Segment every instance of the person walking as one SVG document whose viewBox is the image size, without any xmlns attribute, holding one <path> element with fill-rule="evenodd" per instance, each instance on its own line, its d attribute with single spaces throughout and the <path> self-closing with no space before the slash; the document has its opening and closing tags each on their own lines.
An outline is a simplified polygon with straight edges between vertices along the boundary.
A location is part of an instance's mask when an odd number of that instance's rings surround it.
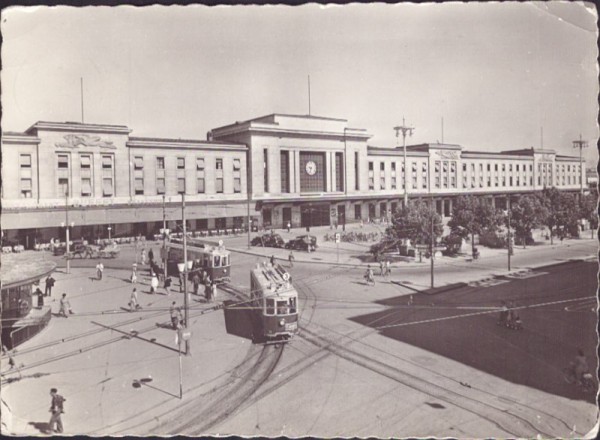
<svg viewBox="0 0 600 440">
<path fill-rule="evenodd" d="M 173 301 L 171 305 L 169 310 L 171 319 L 172 326 L 175 330 L 179 328 L 180 321 L 180 317 L 181 315 L 179 307 L 177 306 L 175 301 Z"/>
<path fill-rule="evenodd" d="M 373 288 L 375 285 L 375 281 L 373 271 L 370 266 L 371 265 L 368 265 L 367 270 L 364 277 L 365 279 L 367 284 L 372 284 Z"/>
<path fill-rule="evenodd" d="M 132 284 L 136 284 L 137 282 L 137 264 L 134 263 L 132 267 L 132 273 L 130 279 L 130 280 Z"/>
<path fill-rule="evenodd" d="M 129 303 L 130 311 L 133 312 L 133 311 L 141 308 L 141 307 L 138 302 L 138 295 L 137 288 L 134 287 L 131 294 Z"/>
<path fill-rule="evenodd" d="M 148 252 L 149 265 L 150 264 L 151 266 L 154 261 L 154 254 L 152 248 L 150 248 Z"/>
<path fill-rule="evenodd" d="M 170 295 L 170 287 L 172 283 L 171 277 L 165 276 L 164 283 L 164 288 L 167 295 Z"/>
<path fill-rule="evenodd" d="M 291 231 L 291 223 L 289 220 L 287 223 L 287 232 L 290 233 Z"/>
<path fill-rule="evenodd" d="M 52 290 L 53 286 L 54 288 L 55 280 L 50 273 L 46 279 L 45 282 L 45 290 L 44 294 L 47 296 L 51 296 Z"/>
<path fill-rule="evenodd" d="M 273 267 L 275 264 L 275 258 L 273 254 L 270 258 L 270 263 Z"/>
<path fill-rule="evenodd" d="M 102 280 L 103 273 L 104 267 L 101 261 L 96 266 L 97 276 L 97 280 Z"/>
<path fill-rule="evenodd" d="M 199 292 L 200 278 L 198 274 L 199 273 L 195 273 L 192 280 L 193 284 L 193 291 L 194 295 L 199 295 Z"/>
<path fill-rule="evenodd" d="M 157 275 L 154 273 L 152 273 L 151 284 L 151 288 L 150 293 L 153 294 L 157 292 L 157 290 L 159 283 Z"/>
<path fill-rule="evenodd" d="M 50 392 L 51 398 L 52 396 L 50 409 L 51 417 L 48 426 L 49 433 L 57 432 L 58 433 L 63 433 L 63 426 L 61 418 L 61 414 L 64 413 L 64 408 L 63 403 L 67 400 L 60 395 L 59 395 L 56 388 L 51 388 Z"/>
<path fill-rule="evenodd" d="M 295 258 L 292 251 L 290 251 L 290 253 L 288 257 L 289 265 L 290 268 L 293 268 L 293 263 L 295 259 Z"/>
<path fill-rule="evenodd" d="M 141 252 L 141 261 L 142 265 L 146 265 L 146 258 L 147 258 L 146 254 L 146 250 L 144 247 Z"/>
<path fill-rule="evenodd" d="M 384 261 L 382 260 L 379 261 L 380 272 L 380 276 L 384 276 L 385 275 L 384 268 Z"/>
<path fill-rule="evenodd" d="M 72 314 L 71 306 L 69 301 L 66 297 L 66 293 L 63 293 L 61 298 L 60 301 L 60 306 L 59 315 L 68 318 L 68 314 Z"/>
<path fill-rule="evenodd" d="M 43 308 L 44 304 L 44 294 L 38 286 L 36 289 L 35 293 L 33 294 L 37 296 L 38 303 L 37 301 L 37 306 L 39 309 Z"/>
<path fill-rule="evenodd" d="M 217 286 L 216 282 L 213 282 L 211 285 L 211 301 L 216 301 L 217 297 Z"/>
<path fill-rule="evenodd" d="M 391 275 L 391 262 L 388 260 L 386 260 L 385 265 L 385 275 L 386 277 L 390 275 Z"/>
<path fill-rule="evenodd" d="M 211 298 L 212 291 L 211 284 L 209 280 L 207 280 L 207 281 L 205 284 L 205 298 L 206 302 L 209 302 Z"/>
</svg>

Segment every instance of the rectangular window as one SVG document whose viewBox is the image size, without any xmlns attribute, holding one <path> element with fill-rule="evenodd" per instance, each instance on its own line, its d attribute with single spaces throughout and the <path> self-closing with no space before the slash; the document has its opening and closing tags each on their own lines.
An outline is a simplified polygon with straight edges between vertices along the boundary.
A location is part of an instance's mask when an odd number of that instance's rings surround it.
<svg viewBox="0 0 600 440">
<path fill-rule="evenodd" d="M 177 191 L 180 195 L 181 194 L 185 193 L 185 178 L 178 178 L 177 181 Z"/>
<path fill-rule="evenodd" d="M 234 159 L 233 162 L 233 177 L 234 189 L 234 193 L 241 193 L 241 160 L 239 159 Z"/>
<path fill-rule="evenodd" d="M 396 162 L 392 162 L 391 165 L 392 174 L 393 176 L 396 171 Z"/>
<path fill-rule="evenodd" d="M 264 192 L 267 193 L 269 192 L 269 176 L 268 155 L 268 149 L 265 148 L 263 151 L 263 165 L 264 175 L 263 173 L 264 181 Z"/>
<path fill-rule="evenodd" d="M 91 180 L 90 178 L 82 178 L 81 183 L 81 196 L 83 197 L 87 197 L 91 196 L 92 191 Z"/>
<path fill-rule="evenodd" d="M 397 189 L 397 179 L 395 175 L 391 177 L 391 189 L 393 190 Z"/>
<path fill-rule="evenodd" d="M 241 193 L 241 178 L 239 177 L 234 177 L 234 182 L 233 180 L 234 186 L 234 193 Z"/>
<path fill-rule="evenodd" d="M 165 194 L 165 179 L 163 178 L 157 178 L 157 183 L 156 181 L 157 187 L 157 194 Z"/>
<path fill-rule="evenodd" d="M 384 162 L 380 162 L 380 171 L 383 172 L 385 171 L 385 164 Z"/>
<path fill-rule="evenodd" d="M 162 170 L 166 169 L 165 168 L 165 158 L 163 157 L 157 157 L 156 160 L 156 165 L 157 169 Z"/>
<path fill-rule="evenodd" d="M 360 204 L 356 204 L 355 206 L 354 204 L 354 219 L 356 220 L 360 220 L 361 218 L 361 206 Z"/>
<path fill-rule="evenodd" d="M 498 170 L 498 164 L 495 164 L 494 167 L 494 171 L 497 172 Z"/>
<path fill-rule="evenodd" d="M 374 163 L 371 161 L 370 160 L 368 167 L 369 165 L 369 171 L 373 171 L 374 169 Z"/>
<path fill-rule="evenodd" d="M 183 157 L 177 157 L 177 169 L 185 169 L 185 158 Z"/>
<path fill-rule="evenodd" d="M 31 179 L 23 178 L 21 179 L 20 180 L 20 185 L 21 197 L 24 198 L 31 198 L 32 196 L 32 183 Z"/>
<path fill-rule="evenodd" d="M 58 168 L 61 169 L 68 169 L 69 167 L 68 155 L 64 155 L 60 154 L 58 156 Z"/>
<path fill-rule="evenodd" d="M 490 172 L 491 170 L 491 164 L 488 163 L 487 166 L 487 171 Z"/>
<path fill-rule="evenodd" d="M 109 197 L 113 196 L 113 182 L 112 178 L 103 178 L 103 196 L 105 197 Z"/>
<path fill-rule="evenodd" d="M 197 158 L 197 170 L 200 170 L 204 171 L 205 167 L 205 163 L 204 158 Z"/>
<path fill-rule="evenodd" d="M 136 195 L 143 195 L 144 193 L 144 185 L 143 178 L 135 178 L 134 185 L 135 196 Z"/>
<path fill-rule="evenodd" d="M 335 183 L 336 187 L 336 191 L 344 191 L 344 186 L 345 184 L 344 179 L 344 175 L 343 154 L 340 152 L 335 152 L 335 159 L 336 181 Z"/>
<path fill-rule="evenodd" d="M 142 170 L 143 168 L 143 157 L 141 156 L 135 156 L 134 159 L 134 169 L 137 170 Z"/>
<path fill-rule="evenodd" d="M 69 183 L 68 178 L 59 178 L 58 181 L 59 192 L 59 196 L 63 197 L 68 195 L 68 189 Z"/>
<path fill-rule="evenodd" d="M 374 190 L 374 178 L 373 176 L 369 176 L 369 190 Z"/>
<path fill-rule="evenodd" d="M 280 161 L 281 193 L 290 193 L 290 184 L 289 161 L 289 151 L 280 151 Z"/>
<path fill-rule="evenodd" d="M 386 189 L 386 180 L 384 176 L 381 176 L 380 179 L 380 189 Z"/>
<path fill-rule="evenodd" d="M 234 159 L 233 162 L 233 167 L 234 171 L 236 170 L 240 170 L 241 168 L 241 160 L 239 159 Z"/>
<path fill-rule="evenodd" d="M 215 169 L 218 170 L 223 170 L 223 159 L 219 158 L 217 159 L 216 160 Z"/>
<path fill-rule="evenodd" d="M 80 158 L 81 168 L 84 169 L 90 169 L 91 167 L 91 156 L 89 155 L 82 155 Z"/>
<path fill-rule="evenodd" d="M 354 162 L 355 170 L 355 190 L 359 191 L 359 153 L 357 152 L 355 152 L 355 164 Z"/>
<path fill-rule="evenodd" d="M 106 155 L 102 156 L 102 168 L 105 169 L 112 169 L 112 156 L 111 156 Z"/>
<path fill-rule="evenodd" d="M 197 191 L 199 194 L 204 193 L 205 193 L 205 182 L 204 178 L 197 178 Z"/>
<path fill-rule="evenodd" d="M 20 157 L 20 167 L 23 168 L 31 168 L 31 155 L 29 154 L 21 154 Z"/>
<path fill-rule="evenodd" d="M 509 178 L 509 186 L 511 186 L 512 188 L 513 184 L 513 178 L 511 175 Z"/>
<path fill-rule="evenodd" d="M 223 178 L 221 177 L 217 177 L 216 180 L 216 193 L 222 193 L 224 192 L 223 185 Z"/>
<path fill-rule="evenodd" d="M 216 173 L 215 178 L 216 178 L 215 183 L 215 189 L 216 193 L 223 193 L 224 191 L 224 187 L 223 164 L 223 159 L 221 158 L 217 158 L 215 164 Z"/>
<path fill-rule="evenodd" d="M 196 158 L 197 180 L 197 193 L 201 194 L 205 192 L 205 174 L 204 176 L 205 170 L 205 162 L 204 158 Z"/>
<path fill-rule="evenodd" d="M 462 168 L 463 172 L 466 172 L 467 170 L 467 164 L 465 163 L 464 162 Z"/>
</svg>

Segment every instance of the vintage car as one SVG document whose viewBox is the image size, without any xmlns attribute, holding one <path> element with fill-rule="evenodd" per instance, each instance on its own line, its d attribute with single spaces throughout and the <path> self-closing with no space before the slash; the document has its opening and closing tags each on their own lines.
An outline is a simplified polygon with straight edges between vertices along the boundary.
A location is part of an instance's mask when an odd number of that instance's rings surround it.
<svg viewBox="0 0 600 440">
<path fill-rule="evenodd" d="M 267 233 L 260 236 L 255 237 L 251 242 L 251 246 L 271 247 L 278 248 L 282 248 L 285 246 L 285 242 L 279 234 Z"/>
<path fill-rule="evenodd" d="M 316 237 L 311 235 L 303 235 L 295 238 L 287 242 L 285 246 L 286 249 L 302 250 L 311 251 L 315 251 L 318 246 Z"/>
</svg>

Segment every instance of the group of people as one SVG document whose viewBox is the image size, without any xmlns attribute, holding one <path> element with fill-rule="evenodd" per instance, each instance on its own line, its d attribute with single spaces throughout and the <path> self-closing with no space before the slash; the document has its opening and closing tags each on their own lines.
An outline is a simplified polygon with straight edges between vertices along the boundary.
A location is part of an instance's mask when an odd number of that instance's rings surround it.
<svg viewBox="0 0 600 440">
<path fill-rule="evenodd" d="M 513 302 L 509 302 L 508 304 L 503 300 L 502 306 L 497 324 L 508 328 L 515 329 L 522 329 L 522 321 L 515 308 L 517 303 Z"/>
<path fill-rule="evenodd" d="M 380 260 L 379 263 L 380 272 L 380 276 L 385 277 L 391 275 L 391 262 L 388 260 Z M 367 269 L 364 276 L 365 282 L 370 285 L 375 286 L 374 272 L 370 265 L 367 265 Z"/>
</svg>

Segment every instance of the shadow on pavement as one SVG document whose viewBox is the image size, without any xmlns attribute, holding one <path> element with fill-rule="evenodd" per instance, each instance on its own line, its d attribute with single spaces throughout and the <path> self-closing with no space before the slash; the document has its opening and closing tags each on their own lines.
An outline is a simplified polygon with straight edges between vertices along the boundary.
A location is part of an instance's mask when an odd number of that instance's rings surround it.
<svg viewBox="0 0 600 440">
<path fill-rule="evenodd" d="M 594 298 L 597 286 L 598 263 L 569 263 L 555 266 L 545 275 L 527 279 L 516 279 L 504 284 L 483 288 L 459 287 L 439 295 L 431 295 L 420 293 L 377 301 L 390 307 L 384 311 L 352 317 L 352 321 L 377 329 L 383 335 L 424 349 L 517 384 L 524 385 L 567 398 L 595 403 L 595 393 L 588 393 L 564 380 L 563 370 L 574 358 L 579 347 L 586 353 L 590 372 L 597 371 L 597 314 L 589 301 Z M 523 330 L 513 330 L 497 324 L 502 301 L 514 301 L 523 323 Z"/>
<path fill-rule="evenodd" d="M 28 424 L 44 434 L 49 434 L 50 426 L 48 422 L 29 422 Z"/>
<path fill-rule="evenodd" d="M 261 327 L 260 323 L 252 309 L 246 303 L 236 306 L 234 301 L 230 300 L 226 300 L 224 303 L 224 314 L 226 329 L 227 333 L 236 336 L 244 338 L 253 341 L 253 343 L 259 343 L 262 341 L 261 334 Z"/>
</svg>

